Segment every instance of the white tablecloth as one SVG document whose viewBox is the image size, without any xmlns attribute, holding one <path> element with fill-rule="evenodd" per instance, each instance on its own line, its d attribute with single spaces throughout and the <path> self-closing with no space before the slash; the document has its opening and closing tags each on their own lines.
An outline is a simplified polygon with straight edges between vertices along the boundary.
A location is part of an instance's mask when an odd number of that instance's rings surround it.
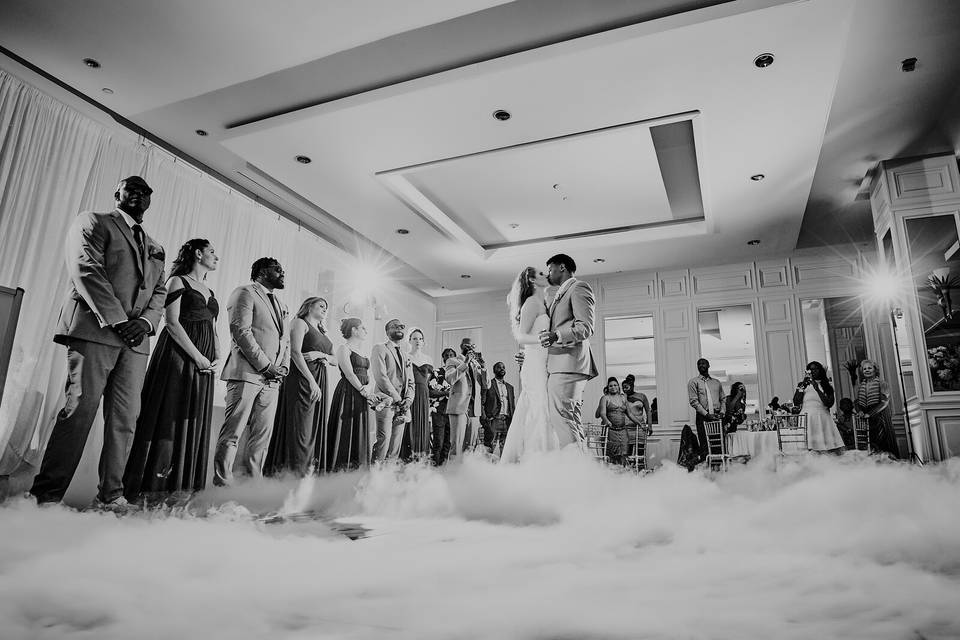
<svg viewBox="0 0 960 640">
<path fill-rule="evenodd" d="M 741 456 L 748 455 L 752 457 L 765 456 L 771 456 L 779 452 L 778 436 L 776 431 L 737 431 L 726 435 L 726 442 L 728 454 L 732 456 Z M 793 430 L 784 430 L 784 435 L 789 433 Z"/>
</svg>

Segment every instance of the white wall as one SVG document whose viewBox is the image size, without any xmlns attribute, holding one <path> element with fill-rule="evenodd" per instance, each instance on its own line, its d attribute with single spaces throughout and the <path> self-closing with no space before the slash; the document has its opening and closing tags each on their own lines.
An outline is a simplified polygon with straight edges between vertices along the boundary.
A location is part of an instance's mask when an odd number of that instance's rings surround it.
<svg viewBox="0 0 960 640">
<path fill-rule="evenodd" d="M 683 424 L 693 422 L 693 412 L 687 402 L 686 383 L 696 372 L 695 363 L 700 354 L 697 315 L 698 308 L 745 304 L 752 307 L 761 407 L 774 395 L 789 399 L 806 362 L 799 299 L 856 295 L 862 292 L 859 277 L 864 261 L 874 254 L 869 246 L 798 252 L 787 258 L 660 272 L 630 272 L 583 278 L 593 286 L 597 299 L 597 333 L 591 343 L 602 375 L 588 383 L 584 396 L 584 415 L 591 419 L 604 385 L 603 317 L 650 313 L 654 316 L 659 433 L 676 437 Z M 437 340 L 443 329 L 482 326 L 482 347 L 488 366 L 501 359 L 508 364 L 508 380 L 517 383 L 517 368 L 512 359 L 517 348 L 510 331 L 504 292 L 445 297 L 437 300 Z M 868 330 L 868 351 L 875 354 L 880 347 L 875 333 Z"/>
</svg>

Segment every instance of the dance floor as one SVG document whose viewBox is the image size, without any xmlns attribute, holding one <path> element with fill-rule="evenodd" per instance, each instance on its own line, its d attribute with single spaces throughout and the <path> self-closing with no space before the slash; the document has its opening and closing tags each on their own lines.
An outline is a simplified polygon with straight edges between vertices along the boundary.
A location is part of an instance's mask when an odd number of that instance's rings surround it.
<svg viewBox="0 0 960 640">
<path fill-rule="evenodd" d="M 924 639 L 960 637 L 960 460 L 926 469 L 854 456 L 812 457 L 773 470 L 768 464 L 737 465 L 725 474 L 688 473 L 669 464 L 644 477 L 614 473 L 565 451 L 521 465 L 495 466 L 479 458 L 441 472 L 418 466 L 297 481 L 270 481 L 200 494 L 186 507 L 124 516 L 35 506 L 20 498 L 0 507 L 0 638 L 163 638 L 651 638 L 808 639 L 815 638 Z"/>
</svg>

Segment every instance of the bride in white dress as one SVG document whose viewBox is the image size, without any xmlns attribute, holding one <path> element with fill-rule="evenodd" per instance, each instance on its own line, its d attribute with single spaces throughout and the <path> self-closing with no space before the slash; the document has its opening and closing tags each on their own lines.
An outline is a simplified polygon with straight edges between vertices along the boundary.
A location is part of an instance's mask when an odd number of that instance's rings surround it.
<svg viewBox="0 0 960 640">
<path fill-rule="evenodd" d="M 508 304 L 513 332 L 525 355 L 520 374 L 521 392 L 516 404 L 513 418 L 503 446 L 500 463 L 518 462 L 533 453 L 559 449 L 559 440 L 549 423 L 547 387 L 547 350 L 540 345 L 539 332 L 550 328 L 544 291 L 547 280 L 533 267 L 527 267 L 519 275 L 508 297 Z"/>
</svg>

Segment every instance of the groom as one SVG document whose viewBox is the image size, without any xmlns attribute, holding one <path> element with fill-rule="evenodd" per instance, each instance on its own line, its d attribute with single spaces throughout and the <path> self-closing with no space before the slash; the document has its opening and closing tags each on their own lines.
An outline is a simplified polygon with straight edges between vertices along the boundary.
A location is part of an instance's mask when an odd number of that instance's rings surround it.
<svg viewBox="0 0 960 640">
<path fill-rule="evenodd" d="M 595 297 L 588 283 L 575 279 L 576 264 L 572 257 L 558 253 L 547 261 L 549 284 L 559 287 L 549 308 L 550 326 L 539 334 L 541 345 L 547 349 L 548 396 L 550 424 L 558 436 L 561 448 L 569 444 L 581 444 L 584 438 L 581 423 L 582 396 L 587 380 L 597 377 L 598 373 L 588 339 L 594 334 L 595 312 Z"/>
</svg>

